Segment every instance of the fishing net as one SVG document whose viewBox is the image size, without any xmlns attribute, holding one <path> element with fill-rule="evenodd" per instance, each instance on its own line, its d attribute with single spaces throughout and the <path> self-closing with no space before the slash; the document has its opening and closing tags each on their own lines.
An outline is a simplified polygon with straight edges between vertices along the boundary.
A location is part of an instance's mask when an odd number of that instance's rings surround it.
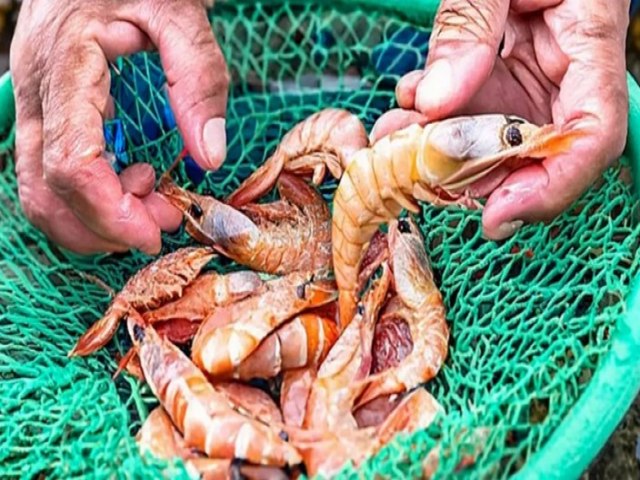
<svg viewBox="0 0 640 480">
<path fill-rule="evenodd" d="M 343 477 L 413 478 L 421 474 L 421 463 L 429 452 L 440 452 L 437 476 L 507 477 L 520 469 L 551 435 L 587 387 L 595 369 L 609 349 L 611 334 L 640 265 L 636 253 L 640 231 L 627 160 L 623 158 L 568 211 L 548 225 L 527 226 L 510 239 L 499 244 L 482 239 L 480 212 L 423 206 L 419 218 L 436 276 L 446 302 L 451 329 L 450 356 L 437 378 L 425 385 L 447 411 L 428 430 L 398 437 L 357 471 L 346 465 Z M 110 298 L 102 288 L 79 277 L 78 272 L 92 273 L 116 290 L 152 257 L 137 253 L 80 257 L 58 249 L 26 222 L 17 199 L 12 149 L 4 152 L 0 182 L 0 477 L 157 478 L 171 469 L 175 479 L 186 475 L 180 463 L 172 465 L 139 455 L 133 436 L 156 401 L 145 385 L 127 375 L 111 380 L 126 335 L 122 331 L 109 347 L 88 358 L 69 360 L 66 355 L 82 332 L 105 311 Z M 401 75 L 424 64 L 430 30 L 393 15 L 353 9 L 339 10 L 325 5 L 218 3 L 210 21 L 224 52 L 233 78 L 227 117 L 228 157 L 220 172 L 203 174 L 189 158 L 174 175 L 186 188 L 219 196 L 228 194 L 273 151 L 283 135 L 297 122 L 324 107 L 342 107 L 359 115 L 369 130 L 380 114 L 395 106 L 394 86 Z M 117 170 L 133 162 L 151 162 L 159 172 L 167 168 L 183 146 L 164 91 L 164 76 L 156 53 L 146 53 L 120 59 L 112 67 L 112 89 L 117 116 L 105 124 L 105 136 Z M 183 231 L 164 236 L 163 254 L 191 243 Z M 475 464 L 456 471 L 464 454 L 474 454 Z M 328 182 L 322 189 L 329 201 L 336 182 Z M 213 266 L 222 271 L 235 266 L 223 260 Z"/>
</svg>

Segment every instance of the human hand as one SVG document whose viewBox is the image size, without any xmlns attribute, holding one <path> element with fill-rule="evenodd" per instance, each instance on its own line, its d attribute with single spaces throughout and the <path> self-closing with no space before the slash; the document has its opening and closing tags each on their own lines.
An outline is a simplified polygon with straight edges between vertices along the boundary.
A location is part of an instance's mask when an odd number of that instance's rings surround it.
<svg viewBox="0 0 640 480">
<path fill-rule="evenodd" d="M 11 67 L 17 112 L 16 167 L 20 201 L 28 219 L 51 239 L 67 249 L 83 254 L 122 251 L 135 247 L 149 254 L 159 253 L 161 246 L 161 230 L 170 231 L 179 227 L 181 216 L 163 197 L 154 192 L 155 172 L 149 164 L 136 164 L 117 175 L 104 155 L 103 121 L 113 109 L 108 64 L 117 57 L 157 46 L 166 76 L 170 101 L 187 149 L 202 168 L 215 170 L 226 156 L 225 120 L 228 85 L 228 75 L 224 59 L 210 27 L 202 0 L 69 0 L 62 2 L 27 0 L 22 5 L 11 49 Z"/>
<path fill-rule="evenodd" d="M 378 120 L 372 133 L 373 140 L 413 123 L 423 124 L 450 116 L 486 113 L 514 114 L 539 124 L 552 122 L 559 127 L 569 125 L 587 131 L 587 136 L 576 140 L 568 152 L 510 172 L 504 168 L 496 170 L 493 176 L 478 184 L 472 193 L 479 197 L 489 196 L 483 212 L 483 230 L 486 237 L 497 240 L 509 237 L 525 222 L 548 221 L 569 207 L 623 151 L 627 134 L 628 96 L 625 65 L 625 40 L 629 19 L 629 1 L 582 0 L 442 0 L 431 39 L 426 71 L 411 72 L 402 78 L 395 91 L 400 109 L 389 111 Z M 498 51 L 504 36 L 504 48 Z"/>
</svg>

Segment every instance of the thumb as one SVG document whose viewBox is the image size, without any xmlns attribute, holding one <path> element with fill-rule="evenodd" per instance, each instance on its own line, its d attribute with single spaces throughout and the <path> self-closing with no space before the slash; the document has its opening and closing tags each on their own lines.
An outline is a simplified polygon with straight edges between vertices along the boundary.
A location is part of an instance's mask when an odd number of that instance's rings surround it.
<svg viewBox="0 0 640 480">
<path fill-rule="evenodd" d="M 166 74 L 169 98 L 186 148 L 202 168 L 215 171 L 222 163 L 226 155 L 226 137 L 225 122 L 229 77 L 224 57 L 217 43 L 201 0 L 158 2 L 144 0 L 123 7 L 121 15 L 144 31 L 157 47 Z"/>
<path fill-rule="evenodd" d="M 426 74 L 415 87 L 415 108 L 432 120 L 443 118 L 451 114 L 465 105 L 488 79 L 492 71 L 504 31 L 509 8 L 509 0 L 484 0 L 480 2 L 472 0 L 443 0 L 436 15 L 433 34 L 430 43 Z M 411 97 L 411 92 L 398 92 L 407 97 Z M 412 82 L 406 82 L 407 88 L 412 88 Z"/>
</svg>

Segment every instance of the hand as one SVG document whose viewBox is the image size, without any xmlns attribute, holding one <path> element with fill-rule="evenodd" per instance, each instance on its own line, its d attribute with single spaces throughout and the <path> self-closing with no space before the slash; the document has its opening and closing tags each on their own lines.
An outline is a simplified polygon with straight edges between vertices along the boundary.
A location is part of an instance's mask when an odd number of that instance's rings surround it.
<svg viewBox="0 0 640 480">
<path fill-rule="evenodd" d="M 475 193 L 484 196 L 491 192 L 483 212 L 483 229 L 486 237 L 497 240 L 509 237 L 525 222 L 548 221 L 569 207 L 623 151 L 627 132 L 628 98 L 625 64 L 625 38 L 629 20 L 629 1 L 589 0 L 443 0 L 436 18 L 434 32 L 431 39 L 426 71 L 410 72 L 397 84 L 396 94 L 400 109 L 391 111 L 379 119 L 372 133 L 374 139 L 413 123 L 423 123 L 457 115 L 488 113 L 511 113 L 537 123 L 571 124 L 587 131 L 589 135 L 576 141 L 570 151 L 512 172 L 502 170 L 483 183 Z M 498 51 L 504 37 L 504 49 Z"/>
<path fill-rule="evenodd" d="M 204 169 L 216 169 L 226 156 L 225 124 L 228 78 L 225 62 L 208 22 L 203 2 L 196 0 L 69 0 L 62 2 L 28 0 L 23 2 L 11 49 L 11 66 L 17 109 L 16 165 L 20 201 L 28 219 L 54 241 L 71 250 L 83 254 L 120 251 L 136 248 L 150 254 L 159 253 L 161 245 L 161 230 L 171 231 L 177 228 L 181 219 L 179 212 L 154 191 L 155 173 L 149 164 L 135 164 L 117 176 L 104 155 L 103 121 L 112 109 L 108 60 L 157 46 L 166 75 L 169 97 L 187 149 Z"/>
</svg>

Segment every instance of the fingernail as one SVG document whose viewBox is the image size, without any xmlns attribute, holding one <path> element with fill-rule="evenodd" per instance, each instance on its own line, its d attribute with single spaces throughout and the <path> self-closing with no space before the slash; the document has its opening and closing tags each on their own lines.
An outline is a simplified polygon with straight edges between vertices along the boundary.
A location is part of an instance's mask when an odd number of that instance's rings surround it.
<svg viewBox="0 0 640 480">
<path fill-rule="evenodd" d="M 524 222 L 519 220 L 515 220 L 517 221 L 506 222 L 502 224 L 497 228 L 496 233 L 497 234 L 493 237 L 497 240 L 502 240 L 507 238 L 511 236 L 523 226 Z"/>
<path fill-rule="evenodd" d="M 226 123 L 224 118 L 213 118 L 208 120 L 203 129 L 203 139 L 207 158 L 205 159 L 206 164 L 201 166 L 207 169 L 217 169 L 222 163 L 226 155 L 226 132 L 225 127 Z"/>
<path fill-rule="evenodd" d="M 452 79 L 452 70 L 451 63 L 445 59 L 440 59 L 433 63 L 428 69 L 424 77 L 418 85 L 416 95 L 415 106 L 418 111 L 425 113 L 432 109 L 437 108 L 440 103 L 444 102 L 450 94 Z"/>
</svg>

